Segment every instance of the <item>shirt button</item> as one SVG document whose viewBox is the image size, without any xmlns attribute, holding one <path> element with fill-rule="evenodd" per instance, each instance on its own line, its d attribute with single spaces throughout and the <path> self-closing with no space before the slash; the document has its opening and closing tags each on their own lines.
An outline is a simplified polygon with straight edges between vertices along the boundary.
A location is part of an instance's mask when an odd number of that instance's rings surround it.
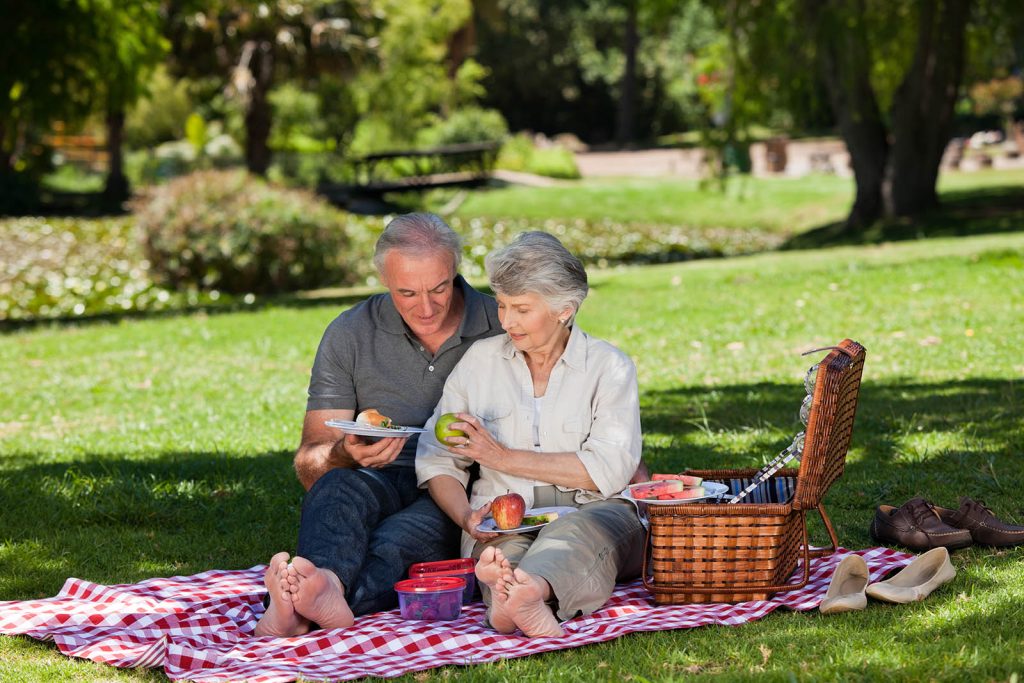
<svg viewBox="0 0 1024 683">
<path fill-rule="evenodd" d="M 433 365 L 429 365 L 431 366 L 428 366 L 428 370 L 431 372 L 433 372 L 435 369 Z"/>
<path fill-rule="evenodd" d="M 426 350 L 425 349 L 423 346 L 419 346 L 419 350 L 422 351 Z"/>
</svg>

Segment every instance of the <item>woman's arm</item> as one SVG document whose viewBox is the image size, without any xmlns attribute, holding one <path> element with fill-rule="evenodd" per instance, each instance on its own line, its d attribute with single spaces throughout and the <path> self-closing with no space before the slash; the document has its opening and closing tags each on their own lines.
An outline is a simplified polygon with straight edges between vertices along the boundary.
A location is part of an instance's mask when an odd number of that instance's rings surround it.
<svg viewBox="0 0 1024 683">
<path fill-rule="evenodd" d="M 452 452 L 476 461 L 483 467 L 514 476 L 582 490 L 599 490 L 575 452 L 551 453 L 508 448 L 496 440 L 477 418 L 466 413 L 458 413 L 461 421 L 452 424 L 452 428 L 465 431 L 468 437 L 454 437 L 448 440 L 455 445 Z"/>
<path fill-rule="evenodd" d="M 599 492 L 605 496 L 615 495 L 628 484 L 640 461 L 642 444 L 640 423 L 638 382 L 634 364 L 628 357 L 609 345 L 602 343 L 601 363 L 595 363 L 591 371 L 596 381 L 588 387 L 592 416 L 586 436 L 574 452 L 539 452 L 523 449 L 512 449 L 497 441 L 476 417 L 463 412 L 458 414 L 462 421 L 451 426 L 466 432 L 469 438 L 453 438 L 448 441 L 456 446 L 447 448 L 449 452 L 475 460 L 485 467 L 520 478 L 541 481 L 567 488 Z"/>
<path fill-rule="evenodd" d="M 460 481 L 449 475 L 441 475 L 430 479 L 427 483 L 428 490 L 435 503 L 463 530 L 478 541 L 486 541 L 496 537 L 496 534 L 476 531 L 490 510 L 491 504 L 487 504 L 477 510 L 473 510 L 469 503 L 465 489 Z"/>
</svg>

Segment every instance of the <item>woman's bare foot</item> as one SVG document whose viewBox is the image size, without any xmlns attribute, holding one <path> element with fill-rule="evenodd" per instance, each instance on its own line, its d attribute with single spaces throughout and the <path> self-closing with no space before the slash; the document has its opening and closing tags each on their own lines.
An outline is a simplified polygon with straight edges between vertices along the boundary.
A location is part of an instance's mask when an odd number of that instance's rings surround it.
<svg viewBox="0 0 1024 683">
<path fill-rule="evenodd" d="M 505 607 L 508 601 L 507 582 L 504 577 L 511 574 L 511 565 L 499 548 L 491 546 L 484 549 L 476 566 L 475 572 L 478 580 L 489 587 L 491 595 L 491 605 L 488 612 L 488 619 L 492 627 L 503 633 L 510 633 L 516 630 L 516 626 L 512 620 L 506 613 Z"/>
<path fill-rule="evenodd" d="M 256 626 L 254 635 L 261 636 L 285 637 L 303 635 L 311 629 L 308 620 L 295 612 L 287 579 L 288 553 L 280 552 L 273 556 L 266 571 L 264 579 L 270 598 L 270 604 Z"/>
<path fill-rule="evenodd" d="M 338 577 L 330 570 L 318 568 L 310 561 L 297 556 L 288 567 L 288 577 L 295 611 L 323 629 L 347 628 L 354 623 L 354 616 L 346 600 L 344 587 Z"/>
<path fill-rule="evenodd" d="M 531 575 L 518 567 L 513 573 L 513 580 L 508 591 L 508 599 L 505 605 L 505 611 L 522 633 L 531 637 L 555 637 L 565 635 L 550 607 L 544 601 L 550 597 L 550 588 L 543 579 Z"/>
</svg>

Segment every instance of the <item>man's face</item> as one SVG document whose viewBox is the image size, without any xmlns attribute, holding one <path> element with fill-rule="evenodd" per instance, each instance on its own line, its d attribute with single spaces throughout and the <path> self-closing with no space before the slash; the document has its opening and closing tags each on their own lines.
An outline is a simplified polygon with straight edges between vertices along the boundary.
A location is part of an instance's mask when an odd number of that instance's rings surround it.
<svg viewBox="0 0 1024 683">
<path fill-rule="evenodd" d="M 390 293 L 395 306 L 405 322 L 417 337 L 426 338 L 441 331 L 454 314 L 452 309 L 454 272 L 451 254 L 438 252 L 418 257 L 412 257 L 393 249 L 385 257 L 382 278 Z"/>
</svg>

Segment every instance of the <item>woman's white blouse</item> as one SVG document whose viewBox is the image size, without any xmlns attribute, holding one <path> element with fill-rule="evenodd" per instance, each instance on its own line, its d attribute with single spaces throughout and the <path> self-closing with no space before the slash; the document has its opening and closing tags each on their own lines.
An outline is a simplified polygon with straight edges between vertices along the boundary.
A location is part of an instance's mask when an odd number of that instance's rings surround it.
<svg viewBox="0 0 1024 683">
<path fill-rule="evenodd" d="M 476 416 L 498 441 L 509 448 L 552 453 L 575 452 L 600 491 L 588 491 L 557 487 L 564 491 L 575 491 L 575 501 L 580 504 L 614 496 L 624 490 L 640 461 L 642 446 L 637 375 L 634 363 L 627 355 L 610 344 L 587 335 L 576 326 L 572 330 L 565 350 L 550 374 L 539 422 L 540 448 L 534 447 L 534 392 L 532 379 L 522 353 L 516 350 L 507 334 L 480 340 L 470 348 L 448 377 L 441 399 L 419 439 L 416 461 L 417 480 L 422 488 L 432 478 L 447 474 L 468 485 L 470 459 L 453 453 L 437 442 L 432 429 L 440 415 L 451 412 L 464 412 Z M 514 476 L 482 467 L 469 501 L 474 509 L 510 490 L 523 496 L 528 508 L 533 506 L 533 486 L 551 484 Z"/>
</svg>

